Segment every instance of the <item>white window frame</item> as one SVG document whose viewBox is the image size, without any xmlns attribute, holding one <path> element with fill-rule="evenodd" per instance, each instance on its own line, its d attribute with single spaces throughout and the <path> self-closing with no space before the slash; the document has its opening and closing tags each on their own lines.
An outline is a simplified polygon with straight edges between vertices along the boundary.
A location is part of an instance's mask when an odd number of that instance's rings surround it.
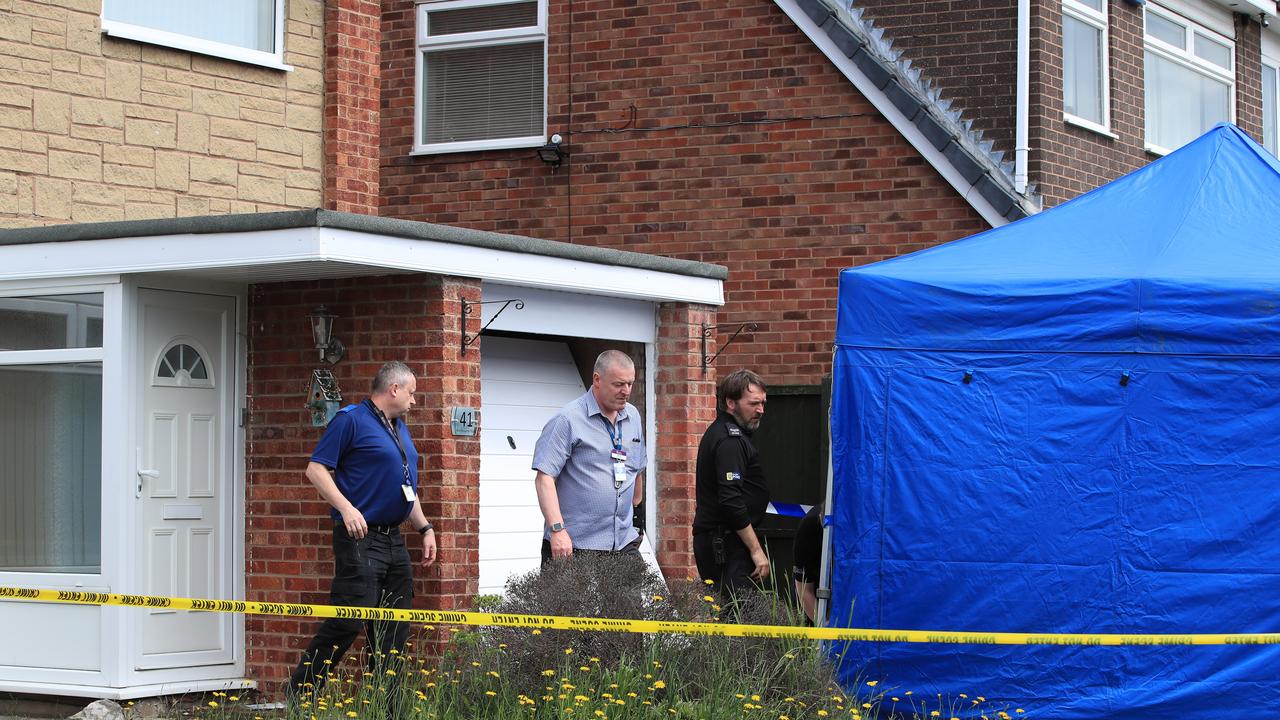
<svg viewBox="0 0 1280 720">
<path fill-rule="evenodd" d="M 93 283 L 80 285 L 54 283 L 7 287 L 0 282 L 0 297 L 10 302 L 41 303 L 37 296 L 101 293 L 103 297 L 102 315 L 104 322 L 102 346 L 0 351 L 0 367 L 87 363 L 100 364 L 103 385 L 102 408 L 102 456 L 100 470 L 104 488 L 113 453 L 108 407 L 117 407 L 121 399 L 118 395 L 118 341 L 108 333 L 114 331 L 120 294 L 118 285 Z M 104 578 L 108 576 L 119 548 L 114 546 L 112 533 L 107 532 L 108 519 L 118 514 L 110 505 L 107 495 L 104 490 L 100 502 L 99 568 L 95 571 L 85 570 L 62 571 L 45 569 L 0 570 L 0 583 L 12 585 L 35 587 L 92 587 L 105 589 Z M 76 320 L 97 316 L 95 307 L 76 314 Z M 68 339 L 81 330 L 77 329 L 68 331 Z"/>
<path fill-rule="evenodd" d="M 103 0 L 103 9 L 100 17 L 102 33 L 109 36 L 173 48 L 190 52 L 283 71 L 292 71 L 293 67 L 284 62 L 285 12 L 285 0 L 274 0 L 274 52 L 267 52 L 134 24 L 111 20 L 106 17 L 107 6 L 112 0 Z"/>
<path fill-rule="evenodd" d="M 1102 118 L 1102 124 L 1065 111 L 1065 96 L 1063 117 L 1065 122 L 1115 138 L 1110 128 L 1110 82 L 1108 0 L 1103 0 L 1101 12 L 1082 4 L 1076 0 L 1062 0 L 1062 10 L 1064 17 L 1070 17 L 1086 24 L 1100 31 L 1101 52 L 1099 60 L 1101 64 L 1101 82 L 1100 86 Z M 1064 43 L 1062 60 L 1064 73 L 1067 65 L 1066 49 Z"/>
<path fill-rule="evenodd" d="M 414 111 L 414 146 L 411 155 L 421 155 L 532 147 L 536 147 L 546 144 L 548 87 L 547 77 L 548 27 L 548 0 L 537 0 L 537 26 L 455 34 L 445 37 L 428 37 L 427 15 L 433 11 L 508 4 L 514 0 L 429 0 L 418 4 L 415 9 L 416 21 Z M 424 143 L 423 122 L 424 99 L 422 95 L 425 52 L 435 50 L 528 42 L 540 39 L 543 47 L 542 128 L 540 135 L 444 143 Z"/>
<path fill-rule="evenodd" d="M 1267 129 L 1265 122 L 1265 114 L 1263 128 L 1264 146 L 1269 139 L 1273 153 L 1280 154 L 1280 37 L 1268 29 L 1263 29 L 1261 36 L 1261 64 L 1270 68 L 1276 73 L 1276 85 L 1272 87 L 1277 106 L 1277 116 L 1274 121 L 1276 125 Z M 1266 138 L 1269 130 L 1272 137 Z"/>
<path fill-rule="evenodd" d="M 1177 3 L 1184 12 L 1177 12 L 1157 3 L 1147 3 L 1144 9 L 1185 27 L 1185 49 L 1175 47 L 1148 35 L 1146 27 L 1146 13 L 1143 14 L 1143 29 L 1144 49 L 1204 75 L 1227 82 L 1229 103 L 1227 121 L 1234 123 L 1236 119 L 1236 75 L 1235 70 L 1237 54 L 1235 39 L 1210 26 L 1222 27 L 1219 23 L 1204 22 L 1209 19 L 1200 13 L 1186 12 L 1185 3 Z M 1195 55 L 1195 37 L 1198 33 L 1208 39 L 1226 45 L 1231 53 L 1230 61 L 1231 69 L 1226 70 Z M 1161 156 L 1171 153 L 1173 149 L 1154 144 L 1149 138 L 1144 137 L 1144 146 L 1147 152 Z M 1144 104 L 1146 90 L 1144 86 Z"/>
</svg>

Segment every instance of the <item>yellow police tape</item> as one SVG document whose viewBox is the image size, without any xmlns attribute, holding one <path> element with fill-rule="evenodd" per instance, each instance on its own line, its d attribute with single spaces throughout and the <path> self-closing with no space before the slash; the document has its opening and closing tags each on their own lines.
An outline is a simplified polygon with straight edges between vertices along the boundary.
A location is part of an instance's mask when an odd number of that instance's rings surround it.
<svg viewBox="0 0 1280 720">
<path fill-rule="evenodd" d="M 893 630 L 784 626 L 571 617 L 477 612 L 420 610 L 219 600 L 25 588 L 0 586 L 0 600 L 65 603 L 283 616 L 305 618 L 343 618 L 380 621 L 407 621 L 416 623 L 514 627 L 536 629 L 682 634 L 710 636 L 785 638 L 871 642 L 1006 645 L 1068 645 L 1091 646 L 1148 645 L 1280 645 L 1280 633 L 1208 634 L 1078 634 Z"/>
</svg>

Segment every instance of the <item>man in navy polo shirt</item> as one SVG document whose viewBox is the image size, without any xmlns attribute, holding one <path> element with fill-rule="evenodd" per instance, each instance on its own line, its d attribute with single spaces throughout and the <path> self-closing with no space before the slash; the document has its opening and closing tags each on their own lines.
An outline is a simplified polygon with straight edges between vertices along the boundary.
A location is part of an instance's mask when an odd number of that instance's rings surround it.
<svg viewBox="0 0 1280 720">
<path fill-rule="evenodd" d="M 330 601 L 332 605 L 407 608 L 412 606 L 413 584 L 410 559 L 399 527 L 406 521 L 422 536 L 424 568 L 435 563 L 437 548 L 433 527 L 424 516 L 417 495 L 418 457 L 403 419 L 415 402 L 416 378 L 403 362 L 389 362 L 381 368 L 373 380 L 371 396 L 361 403 L 342 408 L 327 428 L 312 455 L 305 474 L 331 508 L 335 568 Z M 408 623 L 364 623 L 357 619 L 326 619 L 289 680 L 293 696 L 310 691 L 317 692 L 364 627 L 371 668 L 403 648 L 409 632 Z"/>
</svg>

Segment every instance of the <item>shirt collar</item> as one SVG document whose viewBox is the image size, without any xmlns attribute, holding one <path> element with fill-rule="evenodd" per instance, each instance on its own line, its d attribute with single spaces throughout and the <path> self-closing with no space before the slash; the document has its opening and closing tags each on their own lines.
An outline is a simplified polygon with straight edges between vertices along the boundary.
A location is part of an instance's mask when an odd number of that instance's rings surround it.
<svg viewBox="0 0 1280 720">
<path fill-rule="evenodd" d="M 591 390 L 587 390 L 585 394 L 588 416 L 598 415 L 604 419 L 603 413 L 594 395 Z M 615 420 L 615 424 L 620 421 L 628 417 L 627 408 L 624 404 L 624 408 L 619 411 Z"/>
</svg>

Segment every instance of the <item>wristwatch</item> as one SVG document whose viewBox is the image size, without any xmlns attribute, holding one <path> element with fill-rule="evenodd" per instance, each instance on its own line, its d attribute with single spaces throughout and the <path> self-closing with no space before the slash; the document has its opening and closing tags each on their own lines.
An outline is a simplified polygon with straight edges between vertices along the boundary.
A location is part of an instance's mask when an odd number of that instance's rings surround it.
<svg viewBox="0 0 1280 720">
<path fill-rule="evenodd" d="M 565 530 L 565 525 L 561 522 L 557 522 L 550 525 L 549 528 L 551 532 L 559 532 Z"/>
<path fill-rule="evenodd" d="M 429 531 L 433 529 L 432 523 L 428 521 L 425 525 L 418 529 L 419 534 L 425 535 Z"/>
</svg>

